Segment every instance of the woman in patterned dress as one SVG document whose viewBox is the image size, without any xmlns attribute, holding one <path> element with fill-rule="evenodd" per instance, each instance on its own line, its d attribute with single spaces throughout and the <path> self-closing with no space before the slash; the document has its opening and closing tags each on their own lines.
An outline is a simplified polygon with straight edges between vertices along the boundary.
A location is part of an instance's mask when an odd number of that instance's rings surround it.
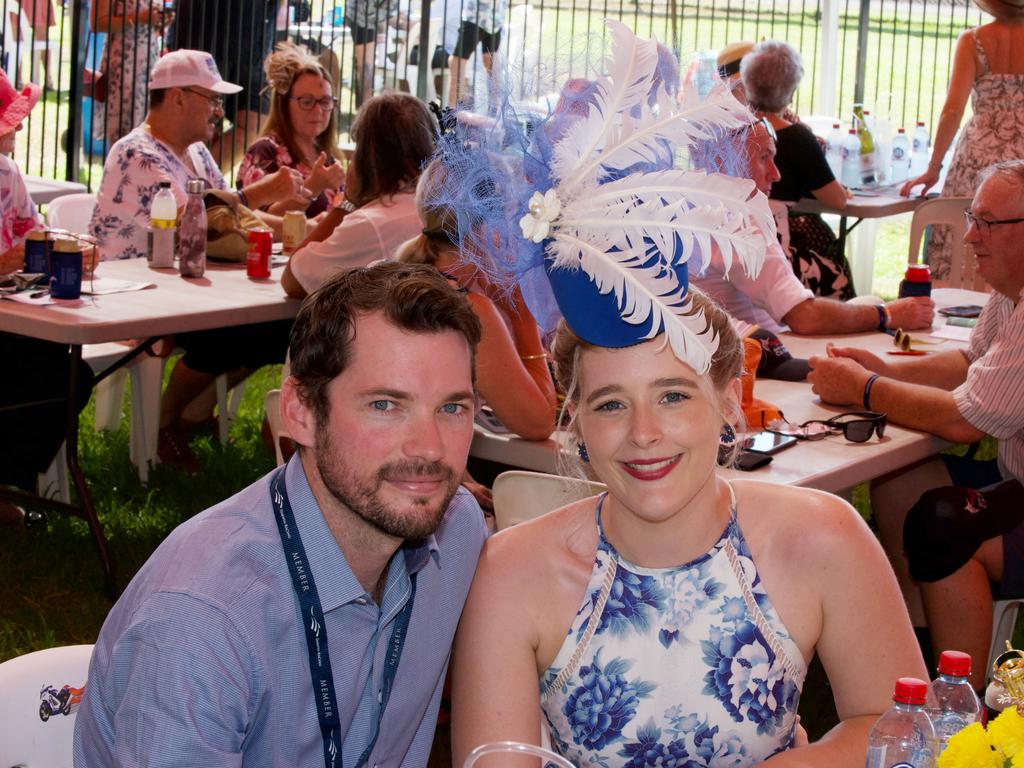
<svg viewBox="0 0 1024 768">
<path fill-rule="evenodd" d="M 994 21 L 966 31 L 958 38 L 947 96 L 938 123 L 929 164 L 924 174 L 907 181 L 900 192 L 905 196 L 920 184 L 922 197 L 938 181 L 943 161 L 960 125 L 969 95 L 973 112 L 958 141 L 942 191 L 943 197 L 973 197 L 977 187 L 977 176 L 980 171 L 997 162 L 1024 158 L 1024 0 L 974 0 L 980 9 L 995 17 Z M 927 246 L 927 257 L 934 279 L 958 283 L 959 277 L 950 274 L 953 235 L 949 227 L 933 227 Z"/>
<path fill-rule="evenodd" d="M 571 432 L 595 475 L 609 487 L 606 494 L 578 502 L 494 536 L 485 546 L 457 636 L 453 666 L 453 764 L 460 765 L 469 751 L 480 744 L 508 739 L 537 744 L 545 727 L 554 749 L 578 766 L 728 766 L 863 765 L 868 730 L 889 703 L 893 682 L 898 676 L 927 674 L 892 572 L 874 536 L 852 508 L 838 497 L 812 490 L 746 480 L 726 481 L 717 471 L 719 433 L 738 418 L 742 346 L 725 312 L 693 289 L 694 312 L 703 311 L 719 342 L 708 374 L 700 376 L 660 338 L 616 349 L 585 344 L 562 324 L 554 348 L 557 378 L 566 389 Z M 830 681 L 841 722 L 819 741 L 808 745 L 797 726 L 797 705 L 808 664 L 819 654 Z"/>
<path fill-rule="evenodd" d="M 93 125 L 93 134 L 99 139 L 104 139 L 111 145 L 142 122 L 147 112 L 148 84 L 150 72 L 160 53 L 164 28 L 170 24 L 171 16 L 165 12 L 162 0 L 94 0 L 91 10 L 90 24 L 93 31 L 107 34 L 100 67 L 106 78 L 106 100 L 96 112 Z"/>
<path fill-rule="evenodd" d="M 337 146 L 336 101 L 333 95 L 333 84 L 327 71 L 305 47 L 282 41 L 264 63 L 268 86 L 272 92 L 270 114 L 259 138 L 248 149 L 242 161 L 236 181 L 237 188 L 241 189 L 284 167 L 294 168 L 303 176 L 308 197 L 279 200 L 262 209 L 277 215 L 290 211 L 304 211 L 309 218 L 329 210 L 346 176 L 340 163 L 341 153 Z"/>
</svg>

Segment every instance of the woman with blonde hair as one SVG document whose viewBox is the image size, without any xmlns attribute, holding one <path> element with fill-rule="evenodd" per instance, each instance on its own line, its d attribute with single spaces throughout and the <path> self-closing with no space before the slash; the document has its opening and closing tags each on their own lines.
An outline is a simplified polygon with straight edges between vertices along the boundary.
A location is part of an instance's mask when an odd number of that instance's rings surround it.
<svg viewBox="0 0 1024 768">
<path fill-rule="evenodd" d="M 943 197 L 972 197 L 977 189 L 977 177 L 980 171 L 996 162 L 1024 158 L 1024 0 L 974 0 L 977 7 L 994 17 L 993 21 L 963 32 L 957 41 L 947 95 L 938 122 L 929 163 L 924 173 L 906 182 L 900 191 L 905 197 L 918 185 L 922 196 L 938 181 L 944 158 L 959 129 L 969 95 L 973 114 L 965 126 L 956 147 L 942 190 Z M 927 260 L 936 279 L 957 281 L 958 277 L 949 274 L 954 234 L 948 227 L 934 226 L 927 245 Z"/>
<path fill-rule="evenodd" d="M 288 211 L 304 211 L 308 217 L 313 217 L 329 209 L 344 181 L 344 171 L 340 163 L 341 154 L 337 146 L 336 113 L 333 86 L 329 73 L 305 47 L 282 41 L 263 64 L 271 94 L 269 116 L 258 139 L 249 148 L 244 156 L 235 185 L 240 189 L 284 167 L 294 168 L 303 175 L 308 196 L 277 201 L 264 208 L 271 213 L 282 214 Z"/>
<path fill-rule="evenodd" d="M 416 198 L 417 208 L 423 227 L 421 234 L 403 244 L 395 255 L 400 262 L 431 264 L 467 294 L 471 305 L 481 322 L 482 335 L 476 358 L 477 383 L 478 391 L 500 421 L 517 435 L 526 439 L 541 440 L 548 438 L 554 428 L 556 393 L 537 324 L 518 290 L 507 292 L 497 290 L 484 274 L 461 257 L 460 238 L 464 247 L 473 247 L 472 238 L 460 237 L 460 223 L 453 208 L 437 196 L 444 186 L 446 170 L 442 159 L 434 159 L 420 177 Z"/>
</svg>

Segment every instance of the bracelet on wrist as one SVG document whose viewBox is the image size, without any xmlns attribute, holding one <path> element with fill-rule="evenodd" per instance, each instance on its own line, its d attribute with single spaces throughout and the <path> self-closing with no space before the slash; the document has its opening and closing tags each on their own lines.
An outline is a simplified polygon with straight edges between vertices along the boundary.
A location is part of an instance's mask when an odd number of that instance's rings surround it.
<svg viewBox="0 0 1024 768">
<path fill-rule="evenodd" d="M 539 353 L 541 354 L 520 355 L 520 359 L 524 361 L 539 359 L 547 359 L 547 353 Z"/>
<path fill-rule="evenodd" d="M 877 328 L 878 331 L 883 332 L 887 330 L 891 324 L 892 318 L 891 313 L 887 306 L 883 304 L 874 305 L 878 313 L 879 321 Z"/>
<path fill-rule="evenodd" d="M 349 200 L 345 199 L 335 207 L 347 213 L 353 213 L 357 208 L 357 206 Z"/>
<path fill-rule="evenodd" d="M 873 386 L 880 375 L 874 372 L 866 381 L 865 383 L 863 395 L 863 403 L 865 410 L 869 411 L 872 410 L 870 404 L 870 394 Z"/>
<path fill-rule="evenodd" d="M 251 207 L 248 200 L 246 193 L 242 189 L 238 189 L 237 193 L 240 204 L 248 208 Z"/>
</svg>

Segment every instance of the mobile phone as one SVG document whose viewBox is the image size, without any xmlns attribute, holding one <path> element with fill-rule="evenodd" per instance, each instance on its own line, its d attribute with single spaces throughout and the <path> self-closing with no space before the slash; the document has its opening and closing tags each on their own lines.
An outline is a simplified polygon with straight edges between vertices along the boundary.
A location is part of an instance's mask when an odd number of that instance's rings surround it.
<svg viewBox="0 0 1024 768">
<path fill-rule="evenodd" d="M 772 463 L 772 457 L 764 453 L 753 452 L 743 450 L 736 457 L 733 466 L 738 469 L 744 471 L 752 471 Z"/>
<path fill-rule="evenodd" d="M 974 318 L 979 316 L 983 307 L 976 305 L 960 305 L 938 309 L 939 314 L 949 317 L 953 317 Z"/>
<path fill-rule="evenodd" d="M 743 441 L 742 447 L 744 450 L 767 455 L 771 455 L 791 446 L 797 442 L 797 437 L 790 435 L 783 435 L 765 431 L 755 434 Z"/>
</svg>

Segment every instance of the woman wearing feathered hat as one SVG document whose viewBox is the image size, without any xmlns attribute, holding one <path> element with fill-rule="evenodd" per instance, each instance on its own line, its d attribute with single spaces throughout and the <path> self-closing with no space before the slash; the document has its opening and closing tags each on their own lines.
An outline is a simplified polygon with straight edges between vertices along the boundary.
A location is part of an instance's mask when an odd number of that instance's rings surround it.
<svg viewBox="0 0 1024 768">
<path fill-rule="evenodd" d="M 938 181 L 944 158 L 960 126 L 969 95 L 971 99 L 973 115 L 962 130 L 942 191 L 943 197 L 972 197 L 976 189 L 977 174 L 983 169 L 999 161 L 1024 158 L 1024 0 L 975 0 L 975 4 L 983 11 L 995 17 L 993 21 L 962 33 L 957 42 L 949 87 L 935 134 L 929 166 L 923 174 L 906 182 L 901 191 L 904 196 L 920 185 L 920 194 L 924 194 Z M 933 227 L 928 244 L 927 257 L 933 276 L 941 280 L 958 278 L 949 274 L 954 234 L 948 227 Z"/>
<path fill-rule="evenodd" d="M 12 272 L 21 268 L 24 260 L 24 240 L 28 231 L 41 223 L 41 219 L 27 191 L 18 166 L 10 157 L 15 147 L 16 133 L 22 129 L 22 122 L 39 100 L 40 88 L 29 81 L 20 93 L 12 85 L 4 72 L 0 69 L 0 273 Z"/>
<path fill-rule="evenodd" d="M 544 724 L 555 750 L 575 765 L 644 766 L 863 765 L 868 729 L 888 704 L 893 679 L 926 673 L 892 572 L 878 543 L 853 508 L 837 497 L 806 489 L 748 481 L 728 481 L 717 471 L 720 440 L 728 441 L 740 419 L 741 343 L 726 313 L 687 284 L 687 260 L 705 258 L 712 245 L 756 275 L 774 229 L 767 201 L 750 181 L 673 168 L 665 152 L 718 130 L 742 129 L 753 117 L 721 86 L 702 103 L 685 87 L 676 99 L 660 86 L 649 101 L 658 56 L 655 44 L 610 21 L 613 54 L 584 115 L 573 114 L 561 130 L 535 130 L 519 143 L 514 120 L 501 121 L 500 142 L 519 151 L 488 162 L 509 205 L 479 230 L 511 266 L 538 318 L 544 318 L 544 286 L 562 315 L 554 346 L 556 374 L 566 391 L 569 428 L 581 456 L 608 491 L 497 534 L 485 547 L 459 629 L 453 664 L 453 765 L 482 743 L 510 740 L 537 744 Z M 842 722 L 813 745 L 800 740 L 796 710 L 809 663 L 816 653 L 824 663 Z M 472 178 L 470 163 L 456 152 L 452 172 Z"/>
</svg>

